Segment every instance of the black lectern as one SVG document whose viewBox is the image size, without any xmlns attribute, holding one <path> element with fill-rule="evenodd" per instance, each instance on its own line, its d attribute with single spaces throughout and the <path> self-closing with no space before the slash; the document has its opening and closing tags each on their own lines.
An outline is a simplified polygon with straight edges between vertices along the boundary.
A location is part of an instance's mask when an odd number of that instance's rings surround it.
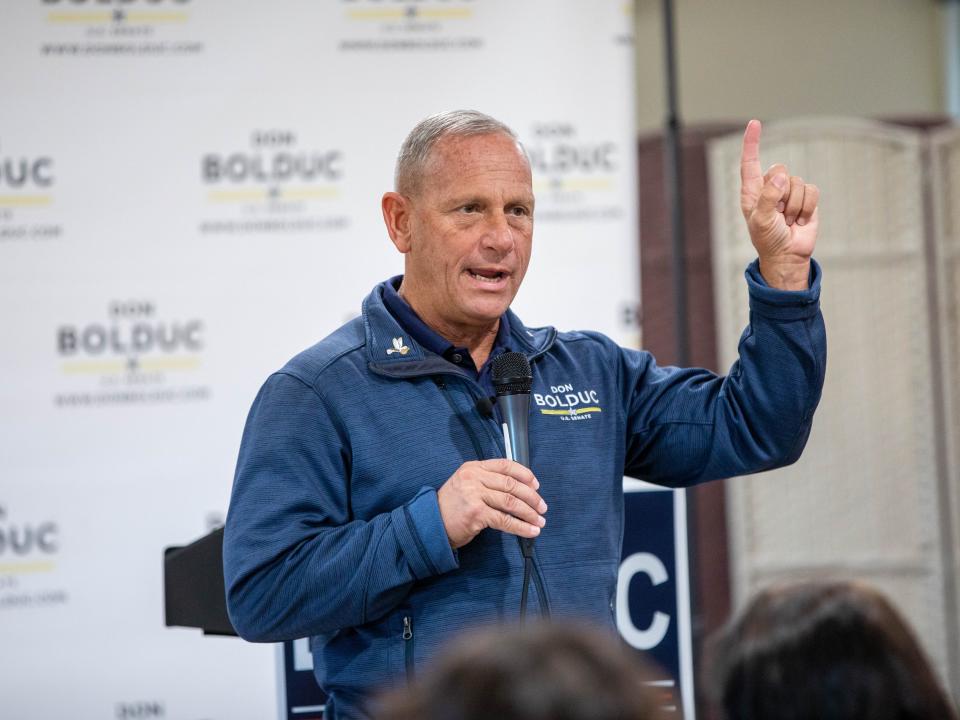
<svg viewBox="0 0 960 720">
<path fill-rule="evenodd" d="M 223 527 L 218 529 L 186 546 L 165 548 L 164 557 L 165 625 L 198 628 L 208 635 L 237 635 L 227 615 L 222 560 Z"/>
</svg>

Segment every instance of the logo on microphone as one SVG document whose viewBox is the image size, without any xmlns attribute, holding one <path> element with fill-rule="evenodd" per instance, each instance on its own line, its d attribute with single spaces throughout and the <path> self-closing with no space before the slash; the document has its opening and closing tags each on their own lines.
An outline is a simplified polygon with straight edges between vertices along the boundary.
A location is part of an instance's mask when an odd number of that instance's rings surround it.
<svg viewBox="0 0 960 720">
<path fill-rule="evenodd" d="M 548 393 L 532 393 L 533 400 L 542 415 L 557 416 L 563 421 L 586 420 L 591 419 L 592 414 L 603 412 L 596 389 L 576 390 L 572 384 L 567 383 L 558 385 L 551 385 Z"/>
</svg>

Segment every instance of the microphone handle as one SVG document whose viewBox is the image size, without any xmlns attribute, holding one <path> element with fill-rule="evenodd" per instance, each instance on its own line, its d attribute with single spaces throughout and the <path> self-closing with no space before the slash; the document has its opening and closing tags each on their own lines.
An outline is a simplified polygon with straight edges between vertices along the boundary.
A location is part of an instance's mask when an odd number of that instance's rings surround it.
<svg viewBox="0 0 960 720">
<path fill-rule="evenodd" d="M 503 428 L 507 457 L 529 468 L 530 464 L 530 457 L 528 433 L 529 405 L 530 397 L 529 392 L 497 396 L 497 403 L 500 409 L 503 420 Z"/>
<path fill-rule="evenodd" d="M 507 458 L 530 468 L 529 438 L 529 407 L 530 397 L 529 393 L 518 393 L 497 396 L 497 401 L 503 420 L 502 426 Z M 534 553 L 534 539 L 519 537 L 521 551 L 525 559 L 524 576 L 524 597 L 521 602 L 521 618 L 525 613 L 525 599 Z M 549 618 L 549 608 L 545 614 Z"/>
</svg>

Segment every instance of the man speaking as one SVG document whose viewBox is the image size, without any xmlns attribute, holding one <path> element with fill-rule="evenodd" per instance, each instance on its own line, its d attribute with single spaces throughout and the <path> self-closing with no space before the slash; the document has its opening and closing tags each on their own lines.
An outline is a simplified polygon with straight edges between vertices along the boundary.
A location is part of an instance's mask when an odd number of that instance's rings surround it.
<svg viewBox="0 0 960 720">
<path fill-rule="evenodd" d="M 528 159 L 514 132 L 497 120 L 471 110 L 429 116 L 411 131 L 398 156 L 394 191 L 384 194 L 381 207 L 389 236 L 404 259 L 404 274 L 377 285 L 362 303 L 362 315 L 290 361 L 263 384 L 246 423 L 225 531 L 224 564 L 230 618 L 240 635 L 251 641 L 281 641 L 310 636 L 316 676 L 329 698 L 327 718 L 366 718 L 365 698 L 371 690 L 409 678 L 452 635 L 469 626 L 516 618 L 529 593 L 528 611 L 557 618 L 574 616 L 613 625 L 623 523 L 622 479 L 625 474 L 673 487 L 766 470 L 796 461 L 805 443 L 824 378 L 826 346 L 819 305 L 820 269 L 811 258 L 817 234 L 817 190 L 776 164 L 765 175 L 759 165 L 760 123 L 751 121 L 743 139 L 741 206 L 759 259 L 746 269 L 752 319 L 741 340 L 738 360 L 725 378 L 702 369 L 660 368 L 648 353 L 619 347 L 602 334 L 527 327 L 509 308 L 523 280 L 531 255 L 535 202 Z M 526 357 L 532 377 L 529 428 L 530 469 L 508 459 L 490 369 L 508 351 Z"/>
</svg>

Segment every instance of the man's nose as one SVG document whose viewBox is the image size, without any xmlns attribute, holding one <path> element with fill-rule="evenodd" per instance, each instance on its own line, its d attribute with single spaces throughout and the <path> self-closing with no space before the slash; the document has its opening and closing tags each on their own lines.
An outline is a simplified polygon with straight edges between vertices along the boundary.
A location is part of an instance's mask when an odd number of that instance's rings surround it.
<svg viewBox="0 0 960 720">
<path fill-rule="evenodd" d="M 502 254 L 506 254 L 512 250 L 514 245 L 514 229 L 510 226 L 508 218 L 504 213 L 494 213 L 488 225 L 487 230 L 484 236 L 484 245 Z"/>
</svg>

